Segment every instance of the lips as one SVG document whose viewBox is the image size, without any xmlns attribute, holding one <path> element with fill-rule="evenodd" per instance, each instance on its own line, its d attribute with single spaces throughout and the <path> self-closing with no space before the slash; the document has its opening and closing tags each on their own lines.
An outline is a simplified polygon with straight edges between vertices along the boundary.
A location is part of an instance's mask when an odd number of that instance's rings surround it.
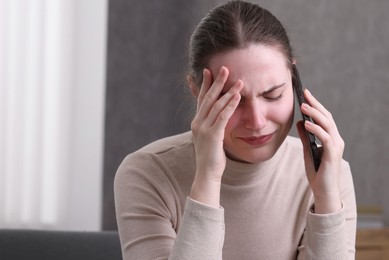
<svg viewBox="0 0 389 260">
<path fill-rule="evenodd" d="M 258 146 L 263 145 L 267 143 L 272 139 L 273 135 L 273 132 L 272 134 L 257 136 L 240 137 L 239 139 L 240 139 L 246 143 L 250 145 Z"/>
</svg>

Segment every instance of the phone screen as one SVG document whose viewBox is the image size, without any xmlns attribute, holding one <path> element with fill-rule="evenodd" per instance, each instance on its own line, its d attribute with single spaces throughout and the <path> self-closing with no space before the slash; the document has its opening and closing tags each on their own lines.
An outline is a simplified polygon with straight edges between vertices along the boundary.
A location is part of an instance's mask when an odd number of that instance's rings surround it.
<svg viewBox="0 0 389 260">
<path fill-rule="evenodd" d="M 293 64 L 293 70 L 292 81 L 295 92 L 299 104 L 299 108 L 300 110 L 302 104 L 306 102 L 303 93 L 301 80 L 296 66 L 297 65 Z M 321 160 L 320 158 L 320 154 L 316 140 L 316 137 L 311 133 L 306 130 L 305 131 L 310 144 L 310 148 L 311 154 L 314 164 L 315 170 L 318 171 L 320 164 Z M 301 114 L 304 121 L 309 121 L 313 122 L 312 118 L 302 113 Z"/>
</svg>

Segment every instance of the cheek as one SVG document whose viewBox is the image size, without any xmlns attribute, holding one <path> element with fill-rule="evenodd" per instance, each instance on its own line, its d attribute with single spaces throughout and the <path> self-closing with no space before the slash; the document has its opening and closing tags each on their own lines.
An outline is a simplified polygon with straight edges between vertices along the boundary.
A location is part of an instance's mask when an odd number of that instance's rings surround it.
<svg viewBox="0 0 389 260">
<path fill-rule="evenodd" d="M 278 104 L 276 103 L 275 102 L 274 107 L 271 108 L 270 113 L 268 113 L 268 119 L 269 119 L 280 124 L 284 124 L 287 123 L 291 120 L 293 120 L 294 110 L 294 101 L 293 90 L 289 88 L 285 94 L 284 100 L 283 98 Z"/>
<path fill-rule="evenodd" d="M 227 124 L 225 129 L 225 133 L 231 133 L 233 130 L 234 129 L 238 127 L 241 121 L 241 113 L 238 108 L 233 114 L 229 120 Z"/>
<path fill-rule="evenodd" d="M 274 109 L 273 116 L 273 120 L 280 123 L 285 123 L 289 121 L 293 116 L 294 110 L 294 106 L 293 97 L 291 100 L 287 100 L 282 104 L 281 104 L 276 108 Z"/>
</svg>

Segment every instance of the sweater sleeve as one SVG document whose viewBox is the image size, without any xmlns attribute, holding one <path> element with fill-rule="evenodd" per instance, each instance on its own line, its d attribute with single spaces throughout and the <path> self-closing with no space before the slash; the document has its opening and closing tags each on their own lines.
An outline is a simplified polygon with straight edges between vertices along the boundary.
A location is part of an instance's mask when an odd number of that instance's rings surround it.
<svg viewBox="0 0 389 260">
<path fill-rule="evenodd" d="M 135 260 L 139 259 L 150 260 L 164 260 L 168 259 L 176 235 L 175 228 L 177 222 L 174 213 L 178 211 L 177 207 L 174 202 L 169 199 L 166 194 L 170 189 L 169 183 L 163 174 L 151 174 L 162 172 L 153 161 L 152 157 L 146 154 L 134 154 L 125 158 L 115 175 L 114 188 L 116 215 L 118 228 L 122 250 L 123 260 Z"/>
<path fill-rule="evenodd" d="M 299 255 L 298 259 L 305 260 L 312 259 L 319 260 L 323 259 L 342 260 L 348 260 L 355 259 L 355 246 L 356 224 L 356 203 L 352 177 L 348 163 L 344 162 L 341 177 L 341 196 L 343 204 L 341 211 L 330 214 L 315 214 L 311 212 L 308 213 L 307 223 L 299 249 Z"/>
<path fill-rule="evenodd" d="M 205 259 L 222 260 L 222 250 L 224 239 L 225 228 L 224 223 L 224 208 L 217 209 L 204 205 L 194 200 L 187 198 L 182 224 L 179 230 L 170 258 L 170 260 L 201 260 Z"/>
<path fill-rule="evenodd" d="M 146 260 L 187 259 L 195 260 L 199 259 L 221 259 L 222 249 L 224 238 L 224 209 L 212 208 L 190 199 L 183 197 L 184 211 L 181 219 L 180 199 L 176 194 L 172 182 L 164 173 L 163 166 L 159 165 L 151 155 L 145 154 L 135 154 L 126 158 L 116 173 L 114 187 L 116 214 L 118 227 L 122 249 L 123 259 L 127 260 L 138 259 Z"/>
</svg>

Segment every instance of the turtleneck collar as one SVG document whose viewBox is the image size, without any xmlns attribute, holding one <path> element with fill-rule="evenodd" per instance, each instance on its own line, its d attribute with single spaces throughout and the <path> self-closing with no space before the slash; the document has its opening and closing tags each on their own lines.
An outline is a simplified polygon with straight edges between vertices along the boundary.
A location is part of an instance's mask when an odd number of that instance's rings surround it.
<svg viewBox="0 0 389 260">
<path fill-rule="evenodd" d="M 241 186 L 250 184 L 252 182 L 260 181 L 261 179 L 266 178 L 277 165 L 282 158 L 287 148 L 287 137 L 272 158 L 266 161 L 258 163 L 247 163 L 235 161 L 227 157 L 226 169 L 223 175 L 222 183 L 233 186 Z"/>
</svg>

